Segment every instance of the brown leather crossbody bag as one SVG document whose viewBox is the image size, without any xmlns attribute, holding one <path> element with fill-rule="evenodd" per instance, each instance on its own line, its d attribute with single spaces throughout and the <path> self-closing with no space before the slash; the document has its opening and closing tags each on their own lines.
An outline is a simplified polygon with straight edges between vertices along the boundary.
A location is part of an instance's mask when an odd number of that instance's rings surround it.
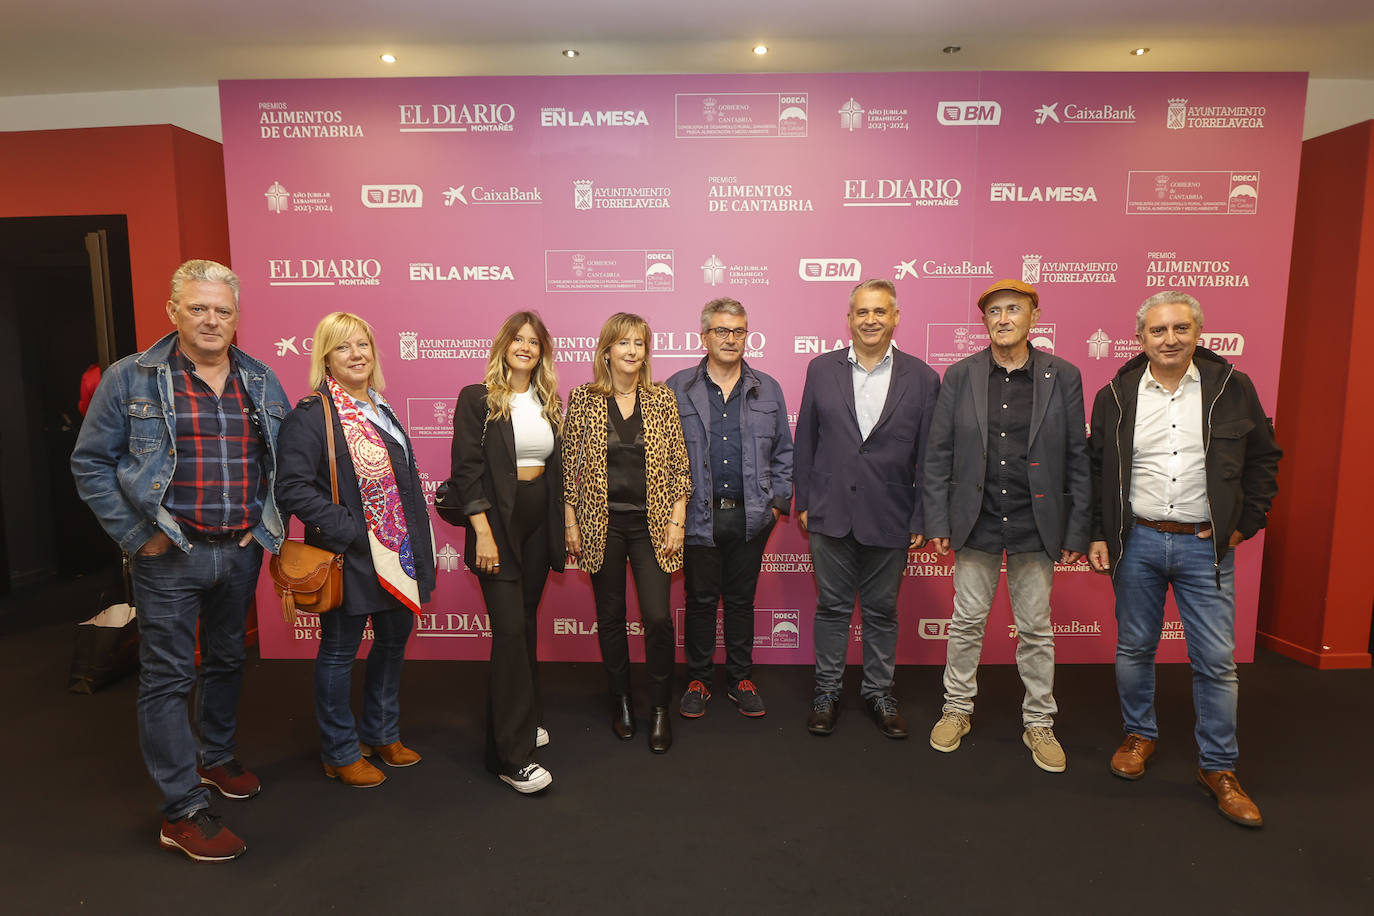
<svg viewBox="0 0 1374 916">
<path fill-rule="evenodd" d="M 340 606 L 343 596 L 343 574 L 344 556 L 294 540 L 287 539 L 282 542 L 280 553 L 270 558 L 269 569 L 274 588 L 282 602 L 283 619 L 288 626 L 294 626 L 298 610 L 307 613 L 322 614 Z M 333 504 L 339 504 L 335 444 L 329 400 L 321 395 L 323 405 Z"/>
</svg>

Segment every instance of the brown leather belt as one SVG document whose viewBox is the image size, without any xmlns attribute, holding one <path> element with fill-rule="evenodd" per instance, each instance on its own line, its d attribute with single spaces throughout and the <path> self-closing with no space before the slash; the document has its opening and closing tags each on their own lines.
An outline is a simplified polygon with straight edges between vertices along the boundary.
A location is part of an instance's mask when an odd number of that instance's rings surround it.
<svg viewBox="0 0 1374 916">
<path fill-rule="evenodd" d="M 1160 521 L 1137 518 L 1136 523 L 1165 533 L 1180 534 L 1196 534 L 1202 532 L 1209 531 L 1212 527 L 1210 523 L 1187 523 L 1167 521 Z"/>
</svg>

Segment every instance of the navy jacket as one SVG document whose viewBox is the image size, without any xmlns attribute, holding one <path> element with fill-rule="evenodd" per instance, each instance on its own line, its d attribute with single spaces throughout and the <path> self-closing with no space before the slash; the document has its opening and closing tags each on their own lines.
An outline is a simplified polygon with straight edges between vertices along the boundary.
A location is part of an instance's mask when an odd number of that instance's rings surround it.
<svg viewBox="0 0 1374 916">
<path fill-rule="evenodd" d="M 296 515 L 305 527 L 305 543 L 345 555 L 343 601 L 339 610 L 349 614 L 366 614 L 397 609 L 401 603 L 382 587 L 375 572 L 359 487 L 338 414 L 331 406 L 338 477 L 339 505 L 332 504 L 323 410 L 318 396 L 312 395 L 302 399 L 283 422 L 279 436 L 280 453 L 275 497 L 284 516 Z M 409 460 L 398 442 L 374 425 L 385 440 L 403 507 L 415 563 L 421 604 L 429 600 L 435 586 L 435 556 L 429 515 L 411 444 L 408 440 Z M 394 413 L 390 416 L 399 428 L 404 428 Z"/>
<path fill-rule="evenodd" d="M 846 347 L 817 357 L 809 363 L 797 427 L 794 460 L 794 511 L 808 511 L 808 530 L 834 537 L 852 536 L 863 545 L 905 549 L 912 533 L 925 534 L 921 495 L 921 471 L 931 422 L 940 386 L 939 375 L 923 361 L 895 349 L 888 394 L 881 415 L 867 439 L 861 440 L 854 402 L 852 372 Z"/>
<path fill-rule="evenodd" d="M 740 416 L 747 540 L 751 539 L 774 523 L 772 508 L 786 514 L 791 505 L 793 444 L 782 388 L 772 377 L 751 368 L 742 360 L 740 381 L 742 402 Z M 706 374 L 707 361 L 704 357 L 697 366 L 678 371 L 666 383 L 676 394 L 694 487 L 686 509 L 686 543 L 695 546 L 714 546 L 712 498 L 714 492 L 710 456 L 710 413 Z"/>
</svg>

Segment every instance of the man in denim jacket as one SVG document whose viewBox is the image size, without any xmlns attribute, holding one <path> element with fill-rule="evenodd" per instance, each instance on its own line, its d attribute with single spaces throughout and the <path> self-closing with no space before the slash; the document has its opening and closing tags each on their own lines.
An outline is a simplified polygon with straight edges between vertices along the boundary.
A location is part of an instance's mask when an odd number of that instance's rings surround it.
<svg viewBox="0 0 1374 916">
<path fill-rule="evenodd" d="M 782 390 L 773 378 L 750 367 L 743 359 L 748 339 L 748 313 L 737 300 L 722 298 L 707 303 L 701 314 L 701 337 L 708 355 L 696 366 L 676 373 L 666 382 L 676 393 L 693 479 L 693 494 L 687 506 L 684 567 L 685 643 L 689 685 L 680 703 L 681 716 L 694 719 L 704 714 L 713 672 L 717 606 L 722 603 L 728 694 L 744 716 L 765 716 L 765 706 L 751 678 L 755 593 L 766 541 L 780 515 L 789 511 L 792 491 L 792 439 Z"/>
<path fill-rule="evenodd" d="M 246 613 L 259 576 L 263 548 L 278 553 L 285 529 L 273 499 L 277 430 L 287 409 L 286 395 L 271 369 L 231 345 L 238 322 L 239 278 L 228 268 L 213 261 L 191 260 L 174 272 L 167 312 L 175 330 L 142 353 L 119 360 L 104 375 L 85 418 L 71 461 L 77 489 L 107 532 L 133 560 L 132 579 L 141 637 L 138 712 L 140 744 L 148 770 L 163 795 L 160 845 L 200 861 L 225 861 L 240 856 L 247 846 L 208 812 L 208 784 L 229 798 L 246 799 L 260 792 L 260 782 L 235 757 L 236 712 L 242 678 Z M 188 722 L 186 702 L 197 679 L 195 656 L 198 624 L 202 661 L 194 712 L 195 734 Z"/>
</svg>

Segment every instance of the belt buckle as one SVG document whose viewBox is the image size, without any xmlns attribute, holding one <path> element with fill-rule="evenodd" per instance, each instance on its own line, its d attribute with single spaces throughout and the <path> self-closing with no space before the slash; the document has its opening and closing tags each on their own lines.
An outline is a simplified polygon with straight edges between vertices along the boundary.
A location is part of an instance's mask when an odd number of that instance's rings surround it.
<svg viewBox="0 0 1374 916">
<path fill-rule="evenodd" d="M 724 510 L 738 507 L 739 501 L 732 498 L 717 498 L 716 503 L 716 508 Z"/>
</svg>

